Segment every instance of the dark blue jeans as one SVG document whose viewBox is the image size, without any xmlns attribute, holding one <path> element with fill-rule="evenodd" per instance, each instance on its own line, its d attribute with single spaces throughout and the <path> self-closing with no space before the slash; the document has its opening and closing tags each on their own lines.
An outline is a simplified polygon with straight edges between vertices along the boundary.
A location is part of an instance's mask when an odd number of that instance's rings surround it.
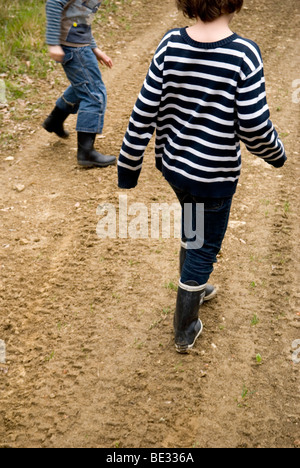
<svg viewBox="0 0 300 468">
<path fill-rule="evenodd" d="M 107 95 L 105 86 L 103 82 L 97 59 L 90 47 L 73 48 L 64 46 L 65 57 L 62 65 L 67 76 L 71 84 L 64 93 L 58 100 L 56 104 L 59 109 L 71 114 L 78 114 L 76 132 L 93 133 L 102 133 L 107 102 Z"/>
<path fill-rule="evenodd" d="M 227 230 L 232 202 L 232 198 L 216 199 L 199 198 L 172 186 L 182 207 L 182 242 L 186 244 L 187 250 L 186 258 L 182 271 L 181 282 L 185 283 L 188 281 L 196 281 L 199 285 L 203 285 L 207 283 L 213 270 L 213 266 L 217 261 L 217 256 L 220 250 Z M 192 224 L 191 228 L 194 233 L 202 226 L 201 233 L 198 233 L 198 249 L 195 240 L 187 237 L 187 226 L 190 222 Z M 202 204 L 203 209 L 197 209 L 198 204 Z M 195 218 L 200 216 L 204 218 L 201 220 Z M 191 207 L 191 211 L 187 209 L 187 206 Z M 187 215 L 189 219 L 186 219 Z"/>
</svg>

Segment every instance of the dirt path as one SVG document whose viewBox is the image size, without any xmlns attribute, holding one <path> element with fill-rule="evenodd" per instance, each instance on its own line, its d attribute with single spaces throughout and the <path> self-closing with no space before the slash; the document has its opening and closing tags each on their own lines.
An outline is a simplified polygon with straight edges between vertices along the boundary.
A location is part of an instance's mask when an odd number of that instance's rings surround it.
<svg viewBox="0 0 300 468">
<path fill-rule="evenodd" d="M 299 447 L 299 365 L 292 360 L 293 342 L 299 339 L 299 260 L 297 244 L 299 237 L 298 207 L 299 105 L 292 102 L 292 82 L 299 77 L 299 6 L 297 0 L 283 4 L 276 0 L 248 0 L 246 8 L 236 21 L 235 30 L 258 41 L 263 51 L 272 117 L 283 136 L 290 162 L 281 170 L 275 171 L 244 151 L 244 169 L 235 201 L 229 231 L 212 281 L 222 286 L 218 299 L 201 310 L 205 331 L 194 352 L 187 356 L 178 356 L 173 348 L 172 315 L 177 296 L 172 286 L 178 282 L 178 240 L 100 240 L 96 233 L 98 204 L 119 202 L 115 168 L 85 171 L 77 168 L 75 159 L 76 135 L 72 132 L 70 142 L 61 142 L 39 129 L 10 162 L 1 160 L 0 245 L 0 339 L 6 343 L 6 363 L 0 365 L 0 447 Z M 117 155 L 125 132 L 129 116 L 156 46 L 166 29 L 187 23 L 175 13 L 172 0 L 153 2 L 162 21 L 146 23 L 142 35 L 126 43 L 116 56 L 114 71 L 103 73 L 108 89 L 109 101 L 104 138 L 98 140 L 99 148 Z M 139 201 L 149 206 L 156 201 L 174 203 L 173 194 L 154 168 L 152 143 L 148 151 L 139 187 L 128 194 L 128 203 Z"/>
</svg>

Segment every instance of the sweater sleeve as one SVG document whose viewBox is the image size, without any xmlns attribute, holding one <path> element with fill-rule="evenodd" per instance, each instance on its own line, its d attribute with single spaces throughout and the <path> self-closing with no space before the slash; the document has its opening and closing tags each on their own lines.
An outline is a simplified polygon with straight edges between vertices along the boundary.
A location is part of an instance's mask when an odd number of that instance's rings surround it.
<svg viewBox="0 0 300 468">
<path fill-rule="evenodd" d="M 93 35 L 92 37 L 91 48 L 94 49 L 98 48 L 97 47 L 97 43 Z"/>
<path fill-rule="evenodd" d="M 270 119 L 270 112 L 267 102 L 263 64 L 262 59 L 255 69 L 247 76 L 242 74 L 237 91 L 237 103 L 238 133 L 240 138 L 245 144 L 248 150 L 253 154 L 263 159 L 269 164 L 275 167 L 282 167 L 287 159 L 283 143 L 280 139 L 276 130 Z"/>
<path fill-rule="evenodd" d="M 46 43 L 49 45 L 60 45 L 61 25 L 62 14 L 65 6 L 69 0 L 47 0 L 46 7 L 47 24 L 46 35 Z"/>
<path fill-rule="evenodd" d="M 163 69 L 163 62 L 161 62 L 161 50 L 159 48 L 153 59 L 143 86 L 130 118 L 129 125 L 122 146 L 118 162 L 118 170 L 119 188 L 128 189 L 134 188 L 137 184 L 142 167 L 144 154 L 148 144 L 156 128 L 158 112 L 160 107 L 163 81 L 162 75 Z"/>
<path fill-rule="evenodd" d="M 60 45 L 61 27 L 61 23 L 62 15 L 64 8 L 70 0 L 47 0 L 46 7 L 47 24 L 46 37 L 46 43 L 49 45 Z M 91 48 L 93 49 L 97 48 L 97 44 L 95 39 L 92 35 Z"/>
</svg>

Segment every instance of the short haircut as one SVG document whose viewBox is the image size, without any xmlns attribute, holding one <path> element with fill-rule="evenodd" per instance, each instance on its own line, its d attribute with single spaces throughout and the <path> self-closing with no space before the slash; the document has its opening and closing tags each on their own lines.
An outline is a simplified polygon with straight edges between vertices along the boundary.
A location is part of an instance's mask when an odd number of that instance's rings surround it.
<svg viewBox="0 0 300 468">
<path fill-rule="evenodd" d="M 192 19 L 196 19 L 200 18 L 204 22 L 211 22 L 218 18 L 224 14 L 231 14 L 235 12 L 240 12 L 241 8 L 242 10 L 244 0 L 176 0 L 177 5 L 178 9 L 182 11 L 184 15 Z"/>
</svg>

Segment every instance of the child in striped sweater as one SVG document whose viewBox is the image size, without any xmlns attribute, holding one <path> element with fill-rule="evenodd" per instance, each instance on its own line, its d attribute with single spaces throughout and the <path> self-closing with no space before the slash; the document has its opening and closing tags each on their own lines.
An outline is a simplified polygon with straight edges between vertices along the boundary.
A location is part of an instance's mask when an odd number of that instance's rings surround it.
<svg viewBox="0 0 300 468">
<path fill-rule="evenodd" d="M 175 336 L 175 345 L 178 352 L 184 353 L 193 347 L 202 330 L 199 309 L 204 300 L 209 300 L 215 296 L 216 290 L 208 282 L 227 229 L 232 201 L 239 180 L 241 168 L 241 154 L 240 141 L 244 142 L 249 151 L 275 167 L 282 167 L 286 160 L 284 147 L 271 121 L 266 95 L 263 63 L 259 47 L 252 41 L 241 37 L 231 31 L 230 25 L 235 13 L 240 11 L 244 0 L 176 0 L 178 7 L 188 17 L 197 21 L 193 27 L 170 30 L 160 43 L 133 111 L 124 140 L 118 162 L 119 188 L 132 189 L 137 185 L 142 166 L 144 152 L 151 137 L 156 129 L 156 165 L 175 192 L 183 208 L 183 225 L 181 259 L 181 274 L 174 320 Z M 186 204 L 192 205 L 191 234 L 199 224 L 197 217 L 199 204 L 204 204 L 204 233 L 201 244 L 197 243 L 184 228 L 187 224 Z"/>
</svg>

